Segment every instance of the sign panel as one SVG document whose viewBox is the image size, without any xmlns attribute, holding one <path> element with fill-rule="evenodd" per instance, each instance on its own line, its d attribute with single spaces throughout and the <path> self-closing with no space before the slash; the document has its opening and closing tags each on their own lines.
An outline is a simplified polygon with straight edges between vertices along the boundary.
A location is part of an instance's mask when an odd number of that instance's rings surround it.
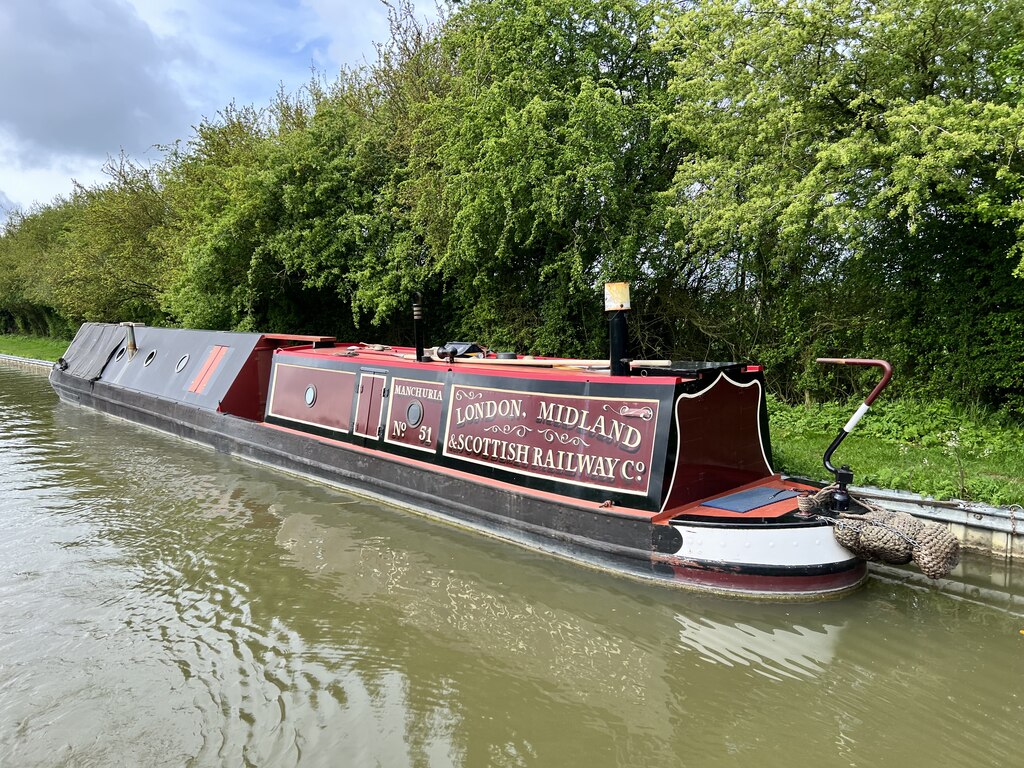
<svg viewBox="0 0 1024 768">
<path fill-rule="evenodd" d="M 617 492 L 647 496 L 649 487 L 659 402 L 655 400 L 562 395 L 493 389 L 454 384 L 449 403 L 444 455 L 517 473 L 595 488 L 613 489 Z"/>
<path fill-rule="evenodd" d="M 424 451 L 432 452 L 436 451 L 443 407 L 444 384 L 440 382 L 431 382 L 395 377 L 392 381 L 385 436 L 386 442 L 398 444 Z"/>
</svg>

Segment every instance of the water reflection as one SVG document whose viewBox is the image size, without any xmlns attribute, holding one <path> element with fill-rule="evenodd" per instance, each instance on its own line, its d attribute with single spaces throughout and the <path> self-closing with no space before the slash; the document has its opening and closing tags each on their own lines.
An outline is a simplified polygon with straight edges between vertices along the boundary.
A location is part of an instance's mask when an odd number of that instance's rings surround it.
<svg viewBox="0 0 1024 768">
<path fill-rule="evenodd" d="M 462 766 L 571 765 L 732 766 L 748 759 L 764 766 L 809 762 L 825 765 L 872 765 L 880 755 L 910 763 L 1014 764 L 1015 728 L 1024 711 L 1016 683 L 1023 671 L 1020 569 L 982 560 L 966 558 L 962 573 L 937 589 L 893 568 L 842 601 L 794 605 L 760 604 L 698 595 L 591 571 L 418 518 L 408 513 L 290 479 L 96 414 L 55 404 L 43 380 L 0 370 L 0 650 L 0 763 L 16 765 L 313 765 Z"/>
<path fill-rule="evenodd" d="M 680 643 L 697 652 L 702 660 L 729 666 L 739 665 L 748 666 L 769 678 L 777 680 L 783 677 L 814 677 L 823 673 L 834 656 L 842 627 L 827 625 L 812 629 L 796 625 L 784 628 L 759 628 L 747 623 L 722 622 L 706 617 L 693 618 L 678 614 L 676 619 L 681 626 Z"/>
</svg>

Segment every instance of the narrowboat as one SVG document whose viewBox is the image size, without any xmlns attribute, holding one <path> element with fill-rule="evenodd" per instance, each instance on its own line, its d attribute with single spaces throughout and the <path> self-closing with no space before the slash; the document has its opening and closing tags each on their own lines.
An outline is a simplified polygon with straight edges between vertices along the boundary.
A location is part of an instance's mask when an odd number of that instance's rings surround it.
<svg viewBox="0 0 1024 768">
<path fill-rule="evenodd" d="M 340 487 L 514 543 L 601 568 L 717 593 L 778 598 L 831 596 L 854 589 L 866 576 L 866 562 L 837 543 L 829 519 L 800 512 L 798 499 L 821 489 L 783 477 L 773 470 L 763 370 L 746 363 L 630 360 L 625 353 L 628 288 L 615 283 L 605 289 L 612 341 L 608 360 L 545 358 L 493 352 L 475 344 L 453 343 L 426 350 L 418 323 L 415 347 L 339 343 L 332 337 L 186 330 L 123 324 L 85 323 L 49 377 L 60 399 L 163 431 L 266 466 Z"/>
</svg>

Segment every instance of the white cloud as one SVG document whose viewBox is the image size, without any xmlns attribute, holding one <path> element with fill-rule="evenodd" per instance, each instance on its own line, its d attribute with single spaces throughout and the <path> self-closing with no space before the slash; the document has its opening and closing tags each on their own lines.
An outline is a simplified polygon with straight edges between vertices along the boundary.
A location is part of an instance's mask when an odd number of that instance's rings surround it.
<svg viewBox="0 0 1024 768">
<path fill-rule="evenodd" d="M 185 105 L 181 92 L 168 75 L 169 64 L 195 56 L 186 45 L 174 40 L 158 39 L 127 6 L 113 0 L 15 0 L 0 10 L 0 71 L 13 74 L 0 79 L 0 103 L 4 104 L 0 126 L 17 139 L 23 165 L 33 165 L 54 151 L 98 156 L 123 146 L 130 151 L 142 151 L 151 144 L 171 138 L 169 131 L 178 127 Z"/>
<path fill-rule="evenodd" d="M 0 130 L 0 186 L 10 202 L 10 208 L 28 209 L 35 203 L 46 203 L 61 195 L 67 195 L 72 191 L 74 182 L 89 186 L 106 179 L 102 167 L 107 155 L 97 156 L 76 154 L 72 152 L 55 151 L 45 155 L 38 154 L 34 162 L 27 163 L 19 155 L 22 145 L 7 132 Z"/>
<path fill-rule="evenodd" d="M 209 116 L 230 102 L 263 104 L 269 101 L 281 82 L 290 89 L 299 87 L 308 78 L 318 53 L 305 32 L 312 22 L 309 12 L 301 6 L 285 0 L 263 0 L 259 2 L 184 0 L 130 0 L 136 11 L 157 34 L 168 39 L 187 39 L 199 56 L 197 66 L 177 66 L 173 74 L 190 98 L 197 115 Z"/>
<path fill-rule="evenodd" d="M 313 26 L 307 32 L 311 40 L 318 40 L 317 29 L 324 48 L 317 48 L 320 63 L 337 70 L 343 65 L 357 66 L 366 63 L 371 63 L 375 58 L 374 43 L 385 41 L 389 33 L 387 8 L 382 2 L 370 0 L 363 3 L 341 3 L 334 0 L 302 0 L 302 5 L 310 9 L 315 18 Z M 354 12 L 355 6 L 363 6 L 363 12 Z"/>
<path fill-rule="evenodd" d="M 281 86 L 293 93 L 310 79 L 313 67 L 331 77 L 344 65 L 357 65 L 374 59 L 374 43 L 388 37 L 387 8 L 380 0 L 1 0 L 0 11 L 0 143 L 0 188 L 9 202 L 25 207 L 71 192 L 73 178 L 86 185 L 102 180 L 102 164 L 123 149 L 136 159 L 156 158 L 155 146 L 189 138 L 193 126 L 231 103 L 267 105 Z"/>
</svg>

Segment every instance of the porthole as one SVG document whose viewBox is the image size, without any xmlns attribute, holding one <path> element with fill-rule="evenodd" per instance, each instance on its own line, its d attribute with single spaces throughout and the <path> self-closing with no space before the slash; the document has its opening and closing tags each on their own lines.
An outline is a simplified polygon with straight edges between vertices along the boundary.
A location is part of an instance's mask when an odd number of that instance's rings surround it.
<svg viewBox="0 0 1024 768">
<path fill-rule="evenodd" d="M 114 360 L 116 362 L 120 361 L 123 357 L 126 351 L 126 347 L 121 347 L 116 354 Z"/>
<path fill-rule="evenodd" d="M 312 407 L 316 401 L 317 393 L 316 389 L 314 385 L 309 385 L 305 391 L 304 397 L 305 403 L 307 407 Z"/>
<path fill-rule="evenodd" d="M 407 426 L 414 428 L 420 425 L 422 421 L 424 412 L 422 403 L 418 400 L 414 400 L 407 406 L 406 420 Z"/>
<path fill-rule="evenodd" d="M 186 366 L 189 360 L 189 356 L 190 355 L 186 354 L 181 357 L 176 365 L 175 370 L 176 373 L 180 373 Z"/>
<path fill-rule="evenodd" d="M 157 350 L 152 350 L 147 356 L 144 362 L 144 367 L 148 367 L 152 363 L 155 358 L 157 354 Z"/>
</svg>

